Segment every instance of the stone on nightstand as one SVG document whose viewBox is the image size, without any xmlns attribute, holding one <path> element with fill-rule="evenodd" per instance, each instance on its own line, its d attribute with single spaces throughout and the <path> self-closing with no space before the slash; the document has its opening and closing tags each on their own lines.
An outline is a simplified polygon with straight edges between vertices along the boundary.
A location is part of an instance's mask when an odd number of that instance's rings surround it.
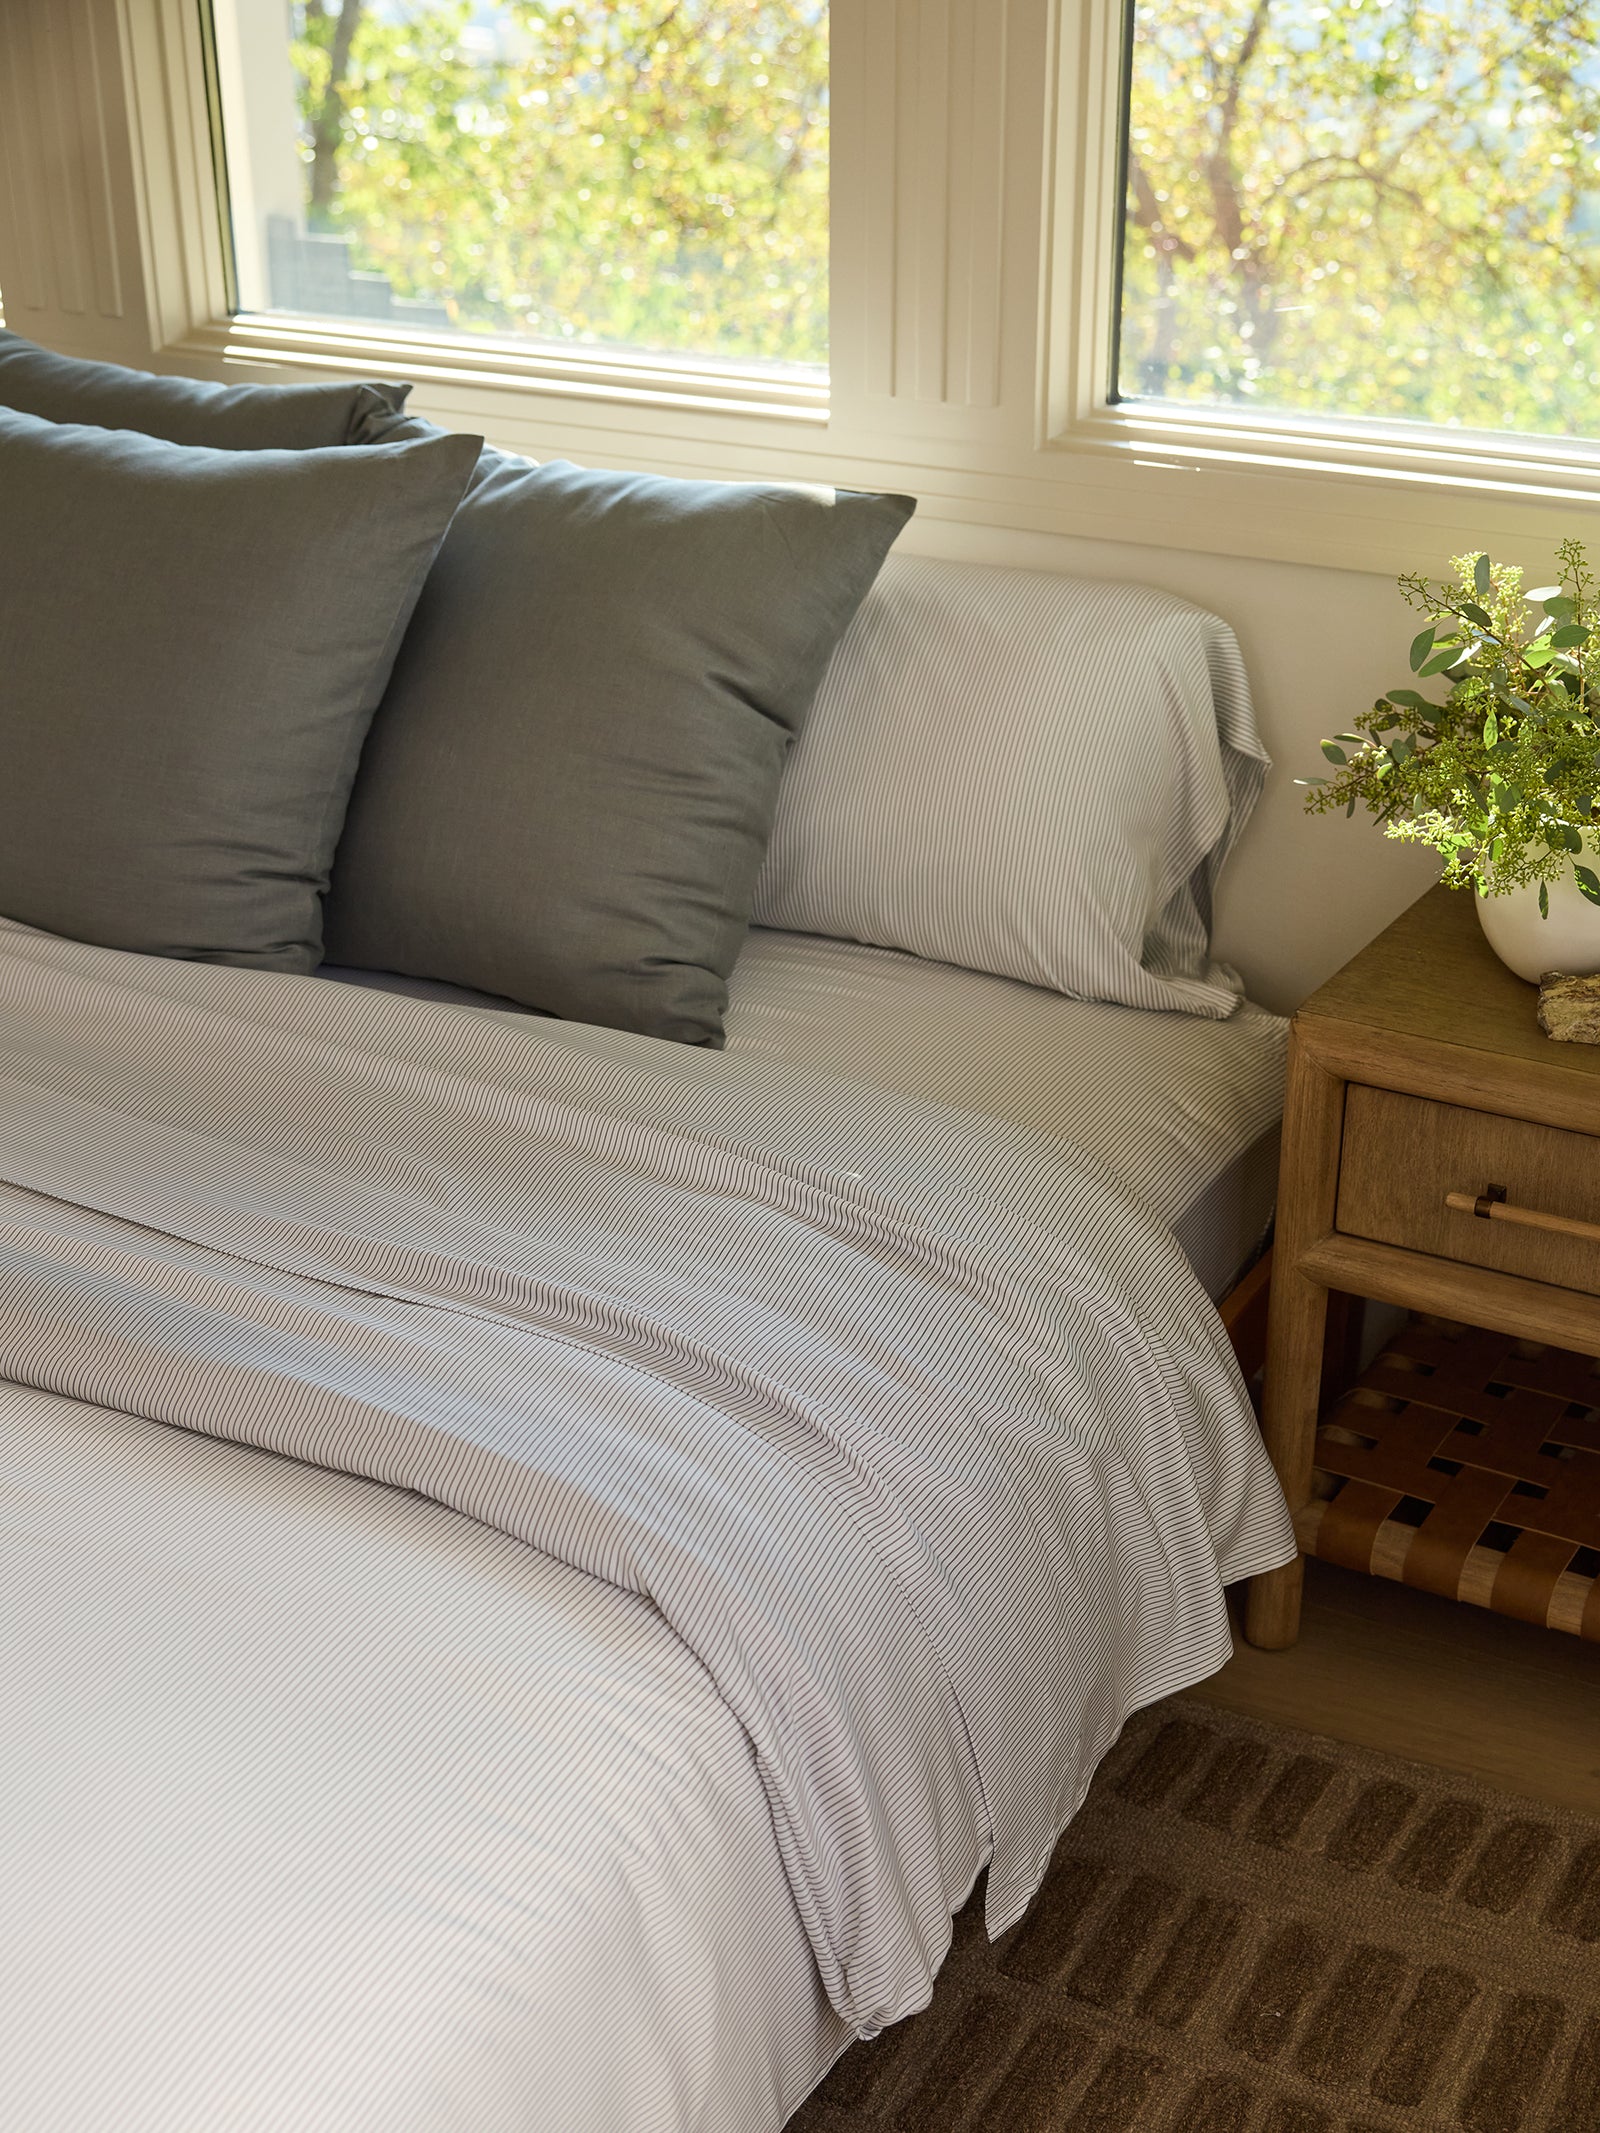
<svg viewBox="0 0 1600 2133">
<path fill-rule="evenodd" d="M 1553 971 L 1541 978 L 1538 1012 L 1539 1026 L 1548 1037 L 1560 1041 L 1600 1044 L 1600 975 L 1568 975 Z"/>
</svg>

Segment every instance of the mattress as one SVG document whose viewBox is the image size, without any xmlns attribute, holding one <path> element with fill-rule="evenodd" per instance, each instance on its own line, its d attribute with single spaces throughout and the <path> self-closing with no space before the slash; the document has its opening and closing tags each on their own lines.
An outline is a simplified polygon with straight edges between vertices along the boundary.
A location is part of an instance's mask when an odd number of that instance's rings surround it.
<svg viewBox="0 0 1600 2133">
<path fill-rule="evenodd" d="M 1261 1248 L 1274 1207 L 1287 1021 L 1245 1001 L 1225 1021 L 1070 999 L 1039 988 L 882 949 L 766 929 L 752 929 L 732 979 L 726 1025 L 729 1052 L 779 1061 L 1027 1128 L 1080 1148 L 1171 1228 L 1212 1297 L 1218 1301 Z M 416 996 L 515 1013 L 510 1004 L 440 983 L 329 968 L 324 976 Z"/>
</svg>

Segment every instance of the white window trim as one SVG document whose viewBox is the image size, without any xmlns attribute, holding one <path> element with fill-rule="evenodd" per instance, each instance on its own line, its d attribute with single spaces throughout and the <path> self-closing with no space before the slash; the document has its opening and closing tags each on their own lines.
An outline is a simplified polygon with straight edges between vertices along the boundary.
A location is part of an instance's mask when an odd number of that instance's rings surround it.
<svg viewBox="0 0 1600 2133">
<path fill-rule="evenodd" d="M 476 335 L 466 339 L 366 326 L 355 322 L 274 312 L 240 314 L 195 326 L 170 346 L 171 352 L 291 365 L 300 370 L 400 376 L 420 385 L 457 385 L 637 406 L 671 407 L 825 426 L 829 413 L 828 382 L 764 374 L 757 368 L 590 349 L 579 352 Z"/>
<path fill-rule="evenodd" d="M 1054 66 L 1057 105 L 1047 183 L 1050 221 L 1044 268 L 1040 448 L 1159 465 L 1206 476 L 1193 494 L 1202 514 L 1235 507 L 1240 493 L 1226 478 L 1231 473 L 1280 475 L 1303 480 L 1301 511 L 1348 512 L 1348 485 L 1364 486 L 1375 512 L 1408 511 L 1395 489 L 1432 490 L 1446 520 L 1460 522 L 1458 499 L 1470 516 L 1500 504 L 1586 506 L 1600 502 L 1600 445 L 1565 439 L 1449 430 L 1432 425 L 1327 419 L 1267 408 L 1237 410 L 1109 398 L 1118 248 L 1122 240 L 1121 126 L 1126 88 L 1122 0 L 1061 0 Z"/>
<path fill-rule="evenodd" d="M 665 359 L 482 343 L 271 315 L 231 318 L 215 200 L 200 24 L 193 0 L 17 0 L 0 11 L 0 125 L 9 117 L 8 170 L 0 168 L 0 274 L 14 326 L 75 352 L 234 379 L 285 373 L 385 374 L 414 380 L 416 411 L 538 456 L 718 476 L 774 476 L 909 490 L 922 500 L 912 545 L 970 548 L 969 527 L 1324 564 L 1371 572 L 1440 568 L 1451 553 L 1484 544 L 1540 567 L 1562 533 L 1587 533 L 1600 498 L 1600 461 L 1577 447 L 1107 404 L 1105 377 L 1119 208 L 1116 161 L 1123 14 L 1120 0 L 834 0 L 832 363 L 829 385 Z M 75 98 L 29 74 L 48 59 L 59 77 L 78 69 Z M 47 231 L 36 210 L 47 182 L 57 188 Z"/>
</svg>

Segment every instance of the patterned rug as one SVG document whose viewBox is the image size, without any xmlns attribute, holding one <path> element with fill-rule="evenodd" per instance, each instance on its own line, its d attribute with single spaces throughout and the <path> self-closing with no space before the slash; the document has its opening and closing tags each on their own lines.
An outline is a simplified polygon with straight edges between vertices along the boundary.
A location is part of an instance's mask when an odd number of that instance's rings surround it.
<svg viewBox="0 0 1600 2133">
<path fill-rule="evenodd" d="M 1600 1822 L 1508 1796 L 1440 1772 L 1179 1700 L 1138 1716 L 1103 1767 L 1080 1816 L 1061 1841 L 1046 1884 L 1022 1923 L 992 1948 L 980 1931 L 981 1902 L 968 1905 L 930 2008 L 848 2054 L 792 2124 L 796 2133 L 1286 2133 L 1600 2133 Z"/>
</svg>

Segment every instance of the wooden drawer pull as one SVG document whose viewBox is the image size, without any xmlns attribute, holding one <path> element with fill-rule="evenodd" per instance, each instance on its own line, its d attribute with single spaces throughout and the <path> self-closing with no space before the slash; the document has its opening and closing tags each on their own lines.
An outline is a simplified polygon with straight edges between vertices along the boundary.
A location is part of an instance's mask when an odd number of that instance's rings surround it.
<svg viewBox="0 0 1600 2133">
<path fill-rule="evenodd" d="M 1467 1213 L 1484 1219 L 1568 1235 L 1600 1245 L 1600 1225 L 1507 1203 L 1504 1187 L 1490 1186 L 1480 1195 L 1453 1191 L 1446 1195 L 1446 1205 L 1454 1211 Z"/>
</svg>

